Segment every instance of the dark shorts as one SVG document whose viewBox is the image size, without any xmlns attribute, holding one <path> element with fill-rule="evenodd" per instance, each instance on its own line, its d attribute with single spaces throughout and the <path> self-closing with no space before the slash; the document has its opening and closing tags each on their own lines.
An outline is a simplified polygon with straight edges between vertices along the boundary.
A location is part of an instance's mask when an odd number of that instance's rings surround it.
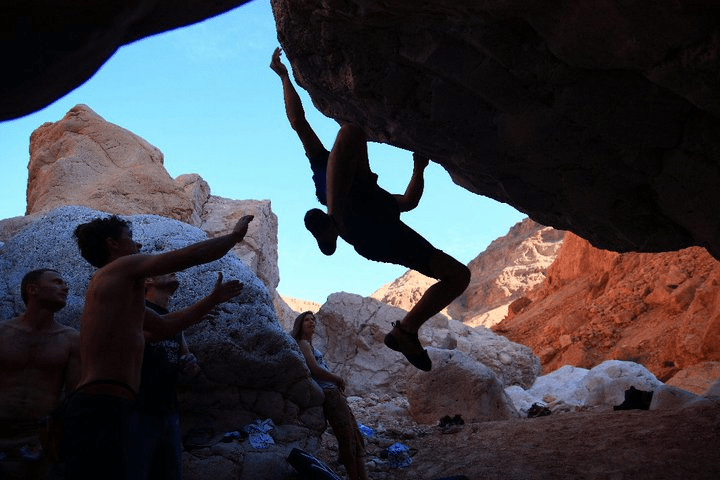
<svg viewBox="0 0 720 480">
<path fill-rule="evenodd" d="M 63 430 L 64 451 L 66 462 L 66 479 L 84 479 L 97 478 L 119 480 L 129 480 L 143 478 L 140 466 L 140 436 L 139 419 L 133 402 L 122 397 L 74 392 L 68 400 L 65 411 Z"/>
<path fill-rule="evenodd" d="M 344 240 L 353 246 L 358 254 L 370 260 L 401 265 L 433 278 L 439 278 L 431 267 L 431 259 L 437 253 L 441 252 L 423 237 L 400 220 L 400 209 L 394 196 L 377 185 L 377 175 L 372 180 L 360 185 L 354 185 L 349 197 L 350 201 L 345 214 L 342 219 L 345 228 L 341 235 Z"/>
<path fill-rule="evenodd" d="M 397 218 L 387 217 L 353 217 L 344 219 L 346 230 L 343 235 L 343 239 L 353 246 L 357 253 L 370 260 L 401 265 L 430 277 L 438 279 L 438 275 L 431 269 L 431 260 L 434 255 L 442 252 L 423 237 Z"/>
<path fill-rule="evenodd" d="M 315 186 L 316 196 L 322 205 L 327 206 L 326 187 L 327 167 L 329 156 L 329 152 L 326 150 L 313 157 L 308 157 L 313 174 L 312 178 Z"/>
</svg>

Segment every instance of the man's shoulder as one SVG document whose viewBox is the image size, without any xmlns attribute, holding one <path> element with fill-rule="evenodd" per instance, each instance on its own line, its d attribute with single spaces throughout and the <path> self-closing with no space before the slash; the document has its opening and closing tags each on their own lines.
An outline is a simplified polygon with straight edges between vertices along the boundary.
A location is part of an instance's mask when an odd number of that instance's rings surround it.
<svg viewBox="0 0 720 480">
<path fill-rule="evenodd" d="M 11 329 L 17 329 L 19 325 L 22 320 L 21 316 L 18 316 L 7 319 L 0 320 L 0 332 L 2 332 Z"/>
</svg>

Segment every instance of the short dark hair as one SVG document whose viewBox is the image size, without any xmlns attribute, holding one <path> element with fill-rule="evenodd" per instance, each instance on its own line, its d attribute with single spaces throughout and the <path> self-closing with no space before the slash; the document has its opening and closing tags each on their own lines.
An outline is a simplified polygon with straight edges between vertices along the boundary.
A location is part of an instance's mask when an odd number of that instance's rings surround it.
<svg viewBox="0 0 720 480">
<path fill-rule="evenodd" d="M 26 274 L 21 281 L 20 290 L 21 298 L 26 306 L 28 302 L 28 296 L 27 289 L 28 285 L 37 283 L 44 273 L 51 272 L 60 273 L 55 270 L 48 268 L 39 268 L 31 271 Z"/>
<path fill-rule="evenodd" d="M 111 217 L 99 218 L 77 226 L 74 232 L 81 254 L 90 264 L 98 268 L 103 266 L 109 261 L 109 253 L 105 241 L 108 238 L 118 239 L 125 228 L 129 229 L 132 225 L 129 221 L 122 219 L 116 215 L 109 216 Z"/>
</svg>

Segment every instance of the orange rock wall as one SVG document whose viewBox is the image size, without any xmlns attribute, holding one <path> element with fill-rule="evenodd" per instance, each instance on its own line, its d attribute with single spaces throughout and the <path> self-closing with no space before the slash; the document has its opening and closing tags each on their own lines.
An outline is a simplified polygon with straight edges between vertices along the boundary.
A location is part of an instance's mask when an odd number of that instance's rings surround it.
<svg viewBox="0 0 720 480">
<path fill-rule="evenodd" d="M 720 264 L 702 248 L 694 247 L 675 252 L 652 254 L 625 253 L 621 254 L 597 249 L 581 238 L 569 233 L 543 284 L 528 294 L 529 304 L 523 307 L 521 301 L 494 330 L 505 335 L 513 341 L 527 345 L 539 356 L 545 373 L 567 364 L 589 368 L 607 359 L 631 360 L 646 365 L 660 380 L 667 380 L 680 370 L 704 361 L 720 361 L 720 300 L 719 296 Z"/>
</svg>

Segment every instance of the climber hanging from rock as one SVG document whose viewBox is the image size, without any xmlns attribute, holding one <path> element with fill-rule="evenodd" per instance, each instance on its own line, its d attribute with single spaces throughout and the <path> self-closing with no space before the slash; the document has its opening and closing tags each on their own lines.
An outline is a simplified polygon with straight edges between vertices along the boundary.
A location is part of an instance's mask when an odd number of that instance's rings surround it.
<svg viewBox="0 0 720 480">
<path fill-rule="evenodd" d="M 466 266 L 434 246 L 400 220 L 400 213 L 416 208 L 423 193 L 424 183 L 423 173 L 430 160 L 417 153 L 413 154 L 414 166 L 412 176 L 404 194 L 391 194 L 378 186 L 376 174 L 371 171 L 368 156 L 366 135 L 360 127 L 352 124 L 342 125 L 330 152 L 326 149 L 308 123 L 299 97 L 290 80 L 287 69 L 280 60 L 280 48 L 274 50 L 270 67 L 281 77 L 287 117 L 302 143 L 310 162 L 318 200 L 327 207 L 327 213 L 319 209 L 312 209 L 305 214 L 305 225 L 317 241 L 320 249 L 326 256 L 334 253 L 338 236 L 354 247 L 360 255 L 370 260 L 401 265 L 440 281 L 430 287 L 403 319 L 393 323 L 393 328 L 385 337 L 384 342 L 388 347 L 403 354 L 412 365 L 424 371 L 431 371 L 431 360 L 418 339 L 418 330 L 429 318 L 438 313 L 463 292 L 470 282 L 470 271 Z"/>
</svg>

